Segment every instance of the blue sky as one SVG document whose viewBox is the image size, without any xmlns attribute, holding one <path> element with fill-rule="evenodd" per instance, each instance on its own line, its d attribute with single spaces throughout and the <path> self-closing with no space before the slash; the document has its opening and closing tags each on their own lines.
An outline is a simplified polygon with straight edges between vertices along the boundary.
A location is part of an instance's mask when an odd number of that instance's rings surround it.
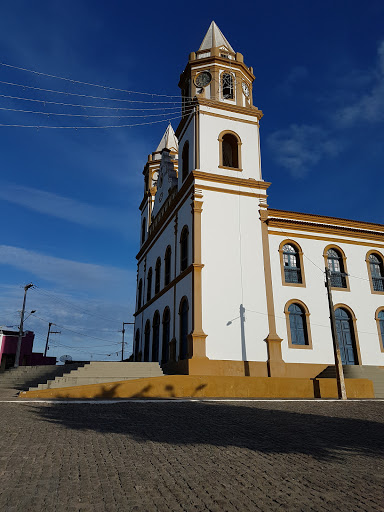
<svg viewBox="0 0 384 512">
<path fill-rule="evenodd" d="M 384 127 L 384 7 L 382 0 L 370 0 L 364 4 L 353 0 L 311 2 L 274 0 L 241 4 L 238 9 L 224 9 L 222 1 L 194 8 L 175 1 L 135 3 L 118 0 L 48 1 L 15 0 L 2 6 L 0 20 L 0 62 L 94 84 L 156 94 L 179 95 L 177 82 L 190 52 L 198 49 L 210 22 L 214 19 L 235 50 L 244 54 L 246 64 L 255 68 L 254 102 L 265 114 L 261 123 L 262 177 L 271 182 L 269 201 L 270 207 L 384 223 L 383 195 Z M 58 324 L 63 334 L 51 336 L 55 344 L 49 354 L 59 356 L 65 353 L 81 358 L 116 358 L 121 338 L 121 321 L 131 322 L 135 299 L 136 262 L 139 234 L 139 204 L 142 198 L 142 170 L 148 154 L 155 149 L 166 127 L 166 122 L 119 129 L 38 129 L 0 126 L 0 211 L 2 239 L 0 243 L 0 325 L 17 324 L 24 284 L 31 281 L 39 287 L 29 292 L 27 309 L 36 309 L 38 318 L 30 317 L 25 326 L 36 331 L 35 349 L 42 350 L 49 320 Z M 128 94 L 64 81 L 0 66 L 0 100 L 0 108 L 76 114 L 143 115 L 143 111 L 118 111 L 56 105 L 47 101 L 84 105 L 124 107 L 136 105 L 116 99 L 155 101 L 157 97 Z M 94 126 L 141 123 L 160 118 L 79 118 L 0 110 L 0 124 L 67 126 Z M 148 103 L 147 108 L 163 108 L 177 105 Z M 13 99 L 5 96 L 33 98 L 47 103 Z M 37 90 L 29 87 L 72 93 L 61 94 Z M 127 327 L 128 353 L 131 346 L 131 331 Z M 166 119 L 175 115 L 159 109 Z M 86 96 L 104 96 L 110 100 L 93 99 Z M 24 88 L 1 83 L 21 83 Z"/>
</svg>

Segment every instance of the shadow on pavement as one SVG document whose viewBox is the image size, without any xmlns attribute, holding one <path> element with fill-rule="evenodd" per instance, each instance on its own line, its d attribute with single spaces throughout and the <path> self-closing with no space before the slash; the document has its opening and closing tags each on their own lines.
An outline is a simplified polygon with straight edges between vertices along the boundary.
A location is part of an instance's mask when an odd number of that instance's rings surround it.
<svg viewBox="0 0 384 512">
<path fill-rule="evenodd" d="M 140 442 L 155 442 L 173 445 L 210 445 L 220 447 L 237 447 L 265 453 L 298 453 L 310 455 L 317 459 L 341 458 L 347 454 L 362 455 L 379 458 L 384 446 L 383 403 L 379 402 L 268 402 L 247 403 L 211 402 L 206 401 L 196 402 L 137 403 L 133 401 L 110 404 L 80 404 L 72 403 L 29 406 L 32 412 L 47 421 L 69 429 L 126 435 Z"/>
</svg>

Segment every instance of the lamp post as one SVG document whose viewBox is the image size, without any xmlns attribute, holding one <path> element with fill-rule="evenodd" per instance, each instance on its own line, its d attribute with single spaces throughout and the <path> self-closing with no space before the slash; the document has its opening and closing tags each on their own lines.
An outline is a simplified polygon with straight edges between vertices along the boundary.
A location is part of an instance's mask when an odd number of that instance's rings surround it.
<svg viewBox="0 0 384 512">
<path fill-rule="evenodd" d="M 21 316 L 20 320 L 19 331 L 18 339 L 15 358 L 14 368 L 17 368 L 19 365 L 19 363 L 21 348 L 23 333 L 23 328 L 25 309 L 27 290 L 34 286 L 32 285 L 34 284 L 30 283 L 24 287 L 24 293 L 23 304 L 20 316 Z"/>
<path fill-rule="evenodd" d="M 122 348 L 121 353 L 122 353 L 121 357 L 121 361 L 124 361 L 124 343 L 125 327 L 123 326 L 128 325 L 134 325 L 134 322 L 123 322 L 122 335 Z"/>
</svg>

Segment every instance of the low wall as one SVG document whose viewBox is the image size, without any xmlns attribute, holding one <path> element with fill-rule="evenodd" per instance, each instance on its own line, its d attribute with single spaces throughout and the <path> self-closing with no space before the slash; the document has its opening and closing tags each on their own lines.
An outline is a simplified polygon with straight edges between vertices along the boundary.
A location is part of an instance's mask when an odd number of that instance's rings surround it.
<svg viewBox="0 0 384 512">
<path fill-rule="evenodd" d="M 30 391 L 20 393 L 20 398 L 52 398 L 56 399 L 65 398 L 96 398 L 100 399 L 123 398 L 189 398 L 196 397 L 215 398 L 220 397 L 245 398 L 337 398 L 337 387 L 335 379 L 297 379 L 293 378 L 210 376 L 171 375 L 167 376 L 131 380 L 108 383 Z M 367 379 L 345 379 L 348 398 L 374 398 L 373 383 Z"/>
</svg>

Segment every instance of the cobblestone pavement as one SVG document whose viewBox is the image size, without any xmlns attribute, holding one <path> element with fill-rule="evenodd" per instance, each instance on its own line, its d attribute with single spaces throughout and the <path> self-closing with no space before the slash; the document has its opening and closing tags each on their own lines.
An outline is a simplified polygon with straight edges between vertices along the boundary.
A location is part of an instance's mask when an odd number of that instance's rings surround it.
<svg viewBox="0 0 384 512">
<path fill-rule="evenodd" d="M 301 401 L 279 402 L 220 402 L 202 401 L 198 402 L 122 402 L 114 404 L 0 403 L 0 510 L 6 512 L 51 511 L 257 511 L 291 510 L 298 511 L 384 511 L 384 466 L 383 462 L 384 402 L 305 402 Z"/>
</svg>

